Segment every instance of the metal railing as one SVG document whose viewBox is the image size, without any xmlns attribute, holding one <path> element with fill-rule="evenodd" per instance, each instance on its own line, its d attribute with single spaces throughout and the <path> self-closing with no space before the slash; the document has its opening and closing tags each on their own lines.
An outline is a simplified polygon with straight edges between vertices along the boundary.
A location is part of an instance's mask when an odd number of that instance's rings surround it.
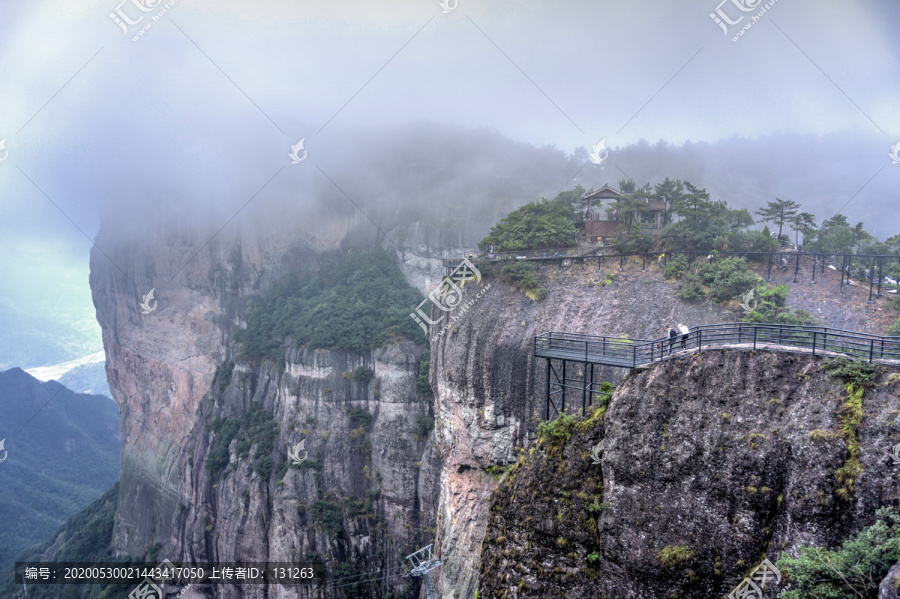
<svg viewBox="0 0 900 599">
<path fill-rule="evenodd" d="M 869 287 L 869 302 L 885 293 L 900 293 L 900 284 L 885 275 L 885 263 L 900 262 L 900 255 L 830 254 L 791 250 L 774 252 L 741 251 L 735 252 L 717 252 L 714 258 L 718 260 L 732 256 L 768 262 L 766 279 L 770 281 L 773 270 L 792 271 L 794 284 L 798 282 L 803 262 L 803 273 L 809 272 L 814 284 L 818 272 L 821 279 L 827 268 L 840 272 L 840 291 L 843 292 L 846 285 L 865 285 Z M 482 260 L 500 261 L 507 260 L 558 260 L 560 271 L 567 260 L 571 263 L 580 263 L 583 270 L 588 259 L 597 259 L 598 270 L 602 270 L 603 266 L 617 260 L 619 271 L 623 270 L 629 258 L 641 258 L 642 270 L 653 267 L 658 263 L 664 266 L 675 256 L 684 256 L 690 268 L 695 261 L 707 261 L 708 255 L 704 252 L 654 252 L 615 254 L 602 253 L 611 246 L 584 246 L 541 250 L 522 250 L 495 253 L 492 260 L 486 254 L 470 255 L 473 261 L 477 263 Z M 448 274 L 461 259 L 444 259 L 444 271 Z M 850 279 L 854 271 L 864 273 L 865 281 L 854 282 Z"/>
<path fill-rule="evenodd" d="M 824 327 L 759 323 L 725 323 L 691 328 L 685 339 L 681 333 L 673 338 L 649 340 L 550 332 L 534 337 L 534 356 L 539 357 L 634 368 L 674 357 L 680 353 L 716 349 L 747 349 L 848 357 L 877 363 L 900 364 L 900 336 L 881 336 Z"/>
</svg>

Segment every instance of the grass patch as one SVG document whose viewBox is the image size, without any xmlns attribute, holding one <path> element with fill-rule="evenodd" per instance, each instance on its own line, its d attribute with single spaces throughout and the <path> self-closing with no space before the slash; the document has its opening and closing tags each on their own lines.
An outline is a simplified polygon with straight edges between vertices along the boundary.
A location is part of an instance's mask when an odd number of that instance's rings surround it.
<svg viewBox="0 0 900 599">
<path fill-rule="evenodd" d="M 534 301 L 541 301 L 546 298 L 546 290 L 542 288 L 537 274 L 537 270 L 534 263 L 522 260 L 503 260 L 499 261 L 484 261 L 478 264 L 483 276 L 496 277 L 522 292 Z"/>
<path fill-rule="evenodd" d="M 657 558 L 663 567 L 673 567 L 684 563 L 693 558 L 696 552 L 691 548 L 687 546 L 667 546 L 657 553 Z"/>
</svg>

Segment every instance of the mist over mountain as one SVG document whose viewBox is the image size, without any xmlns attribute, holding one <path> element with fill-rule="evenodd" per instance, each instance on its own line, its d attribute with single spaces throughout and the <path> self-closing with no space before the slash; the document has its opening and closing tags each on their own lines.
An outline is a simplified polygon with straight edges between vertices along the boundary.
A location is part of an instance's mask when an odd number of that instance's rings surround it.
<svg viewBox="0 0 900 599">
<path fill-rule="evenodd" d="M 748 208 L 752 212 L 775 198 L 790 199 L 803 205 L 803 209 L 815 214 L 819 222 L 841 211 L 853 223 L 864 221 L 867 230 L 882 238 L 896 234 L 900 227 L 900 218 L 894 209 L 900 200 L 900 167 L 891 163 L 889 155 L 891 148 L 883 136 L 861 131 L 847 131 L 818 135 L 785 132 L 755 138 L 735 137 L 714 142 L 687 142 L 678 146 L 660 140 L 652 144 L 645 141 L 611 150 L 608 164 L 601 169 L 592 165 L 584 169 L 576 180 L 586 187 L 600 187 L 605 181 L 613 185 L 625 177 L 622 170 L 640 185 L 645 182 L 659 183 L 666 177 L 688 180 L 695 185 L 707 189 L 713 199 L 724 199 L 734 208 Z"/>
<path fill-rule="evenodd" d="M 281 170 L 256 197 L 233 194 L 213 200 L 183 195 L 154 195 L 152 184 L 141 196 L 130 195 L 103 206 L 104 234 L 114 238 L 139 236 L 155 222 L 169 222 L 173 230 L 191 227 L 210 237 L 233 217 L 238 230 L 299 227 L 325 246 L 337 244 L 345 226 L 358 227 L 354 236 L 361 245 L 385 240 L 385 234 L 421 221 L 448 228 L 469 222 L 467 238 L 472 245 L 510 210 L 541 197 L 549 198 L 576 185 L 598 188 L 607 183 L 615 187 L 629 176 L 637 183 L 658 183 L 667 178 L 687 180 L 736 208 L 756 210 L 777 197 L 794 200 L 822 220 L 841 210 L 852 223 L 863 221 L 867 229 L 882 238 L 896 233 L 900 219 L 891 208 L 900 190 L 900 170 L 890 165 L 889 150 L 875 135 L 855 131 L 823 135 L 784 133 L 755 139 L 736 137 L 725 140 L 674 145 L 661 140 L 612 148 L 608 161 L 600 167 L 589 161 L 586 147 L 569 154 L 553 146 L 538 147 L 509 139 L 496 130 L 462 128 L 422 121 L 400 126 L 342 131 L 340 142 L 310 152 L 305 162 Z"/>
</svg>

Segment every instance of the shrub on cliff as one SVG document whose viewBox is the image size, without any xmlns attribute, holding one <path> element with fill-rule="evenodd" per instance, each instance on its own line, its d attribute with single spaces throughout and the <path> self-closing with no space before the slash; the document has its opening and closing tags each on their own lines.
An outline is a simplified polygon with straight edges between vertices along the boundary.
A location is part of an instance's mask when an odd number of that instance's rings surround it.
<svg viewBox="0 0 900 599">
<path fill-rule="evenodd" d="M 523 261 L 504 261 L 492 262 L 488 261 L 478 264 L 483 276 L 494 276 L 528 295 L 533 301 L 541 301 L 546 298 L 546 290 L 541 287 L 534 263 Z"/>
<path fill-rule="evenodd" d="M 876 522 L 853 537 L 844 541 L 840 549 L 833 551 L 823 548 L 800 546 L 796 558 L 786 552 L 781 554 L 776 566 L 788 573 L 792 588 L 781 595 L 784 599 L 828 599 L 842 597 L 877 597 L 879 584 L 889 570 L 900 558 L 900 514 L 892 507 L 883 507 L 876 512 Z"/>
<path fill-rule="evenodd" d="M 394 260 L 383 249 L 349 254 L 323 265 L 318 272 L 288 275 L 254 299 L 248 318 L 247 329 L 235 333 L 235 338 L 242 346 L 242 355 L 246 358 L 283 360 L 286 339 L 291 339 L 294 344 L 316 348 L 349 350 L 363 352 L 381 345 L 397 335 L 420 340 L 422 332 L 408 315 L 422 299 L 408 283 Z"/>
<path fill-rule="evenodd" d="M 576 218 L 581 212 L 575 210 L 585 203 L 581 200 L 585 190 L 580 185 L 571 190 L 559 193 L 553 200 L 544 199 L 527 204 L 511 212 L 496 225 L 491 228 L 491 233 L 478 244 L 479 249 L 486 253 L 492 245 L 495 251 L 543 249 L 575 246 L 577 233 L 576 226 L 581 223 Z"/>
<path fill-rule="evenodd" d="M 235 452 L 238 459 L 249 456 L 251 448 L 256 447 L 252 461 L 253 469 L 262 479 L 270 478 L 273 464 L 271 454 L 274 450 L 274 442 L 278 434 L 278 424 L 274 422 L 272 412 L 261 410 L 255 402 L 247 412 L 238 417 L 214 418 L 209 429 L 217 433 L 205 465 L 206 469 L 214 476 L 226 468 L 230 460 L 229 448 L 233 440 L 237 440 Z"/>
<path fill-rule="evenodd" d="M 795 325 L 814 325 L 817 321 L 810 313 L 804 310 L 786 307 L 786 299 L 790 289 L 786 284 L 772 287 L 767 285 L 756 287 L 754 293 L 757 304 L 753 310 L 745 314 L 742 320 L 746 322 L 767 323 Z"/>
</svg>

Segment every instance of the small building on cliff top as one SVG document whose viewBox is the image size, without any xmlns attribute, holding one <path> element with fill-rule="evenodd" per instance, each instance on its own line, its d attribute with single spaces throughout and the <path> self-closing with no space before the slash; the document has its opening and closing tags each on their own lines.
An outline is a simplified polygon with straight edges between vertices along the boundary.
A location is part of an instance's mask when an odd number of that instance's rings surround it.
<svg viewBox="0 0 900 599">
<path fill-rule="evenodd" d="M 626 195 L 605 183 L 602 188 L 583 197 L 588 201 L 585 217 L 585 237 L 587 241 L 604 243 L 616 237 L 618 225 L 622 223 L 619 217 L 619 201 L 627 199 Z M 647 199 L 645 208 L 640 209 L 638 215 L 642 233 L 657 236 L 662 225 L 662 216 L 665 210 L 665 203 L 660 200 Z"/>
</svg>

